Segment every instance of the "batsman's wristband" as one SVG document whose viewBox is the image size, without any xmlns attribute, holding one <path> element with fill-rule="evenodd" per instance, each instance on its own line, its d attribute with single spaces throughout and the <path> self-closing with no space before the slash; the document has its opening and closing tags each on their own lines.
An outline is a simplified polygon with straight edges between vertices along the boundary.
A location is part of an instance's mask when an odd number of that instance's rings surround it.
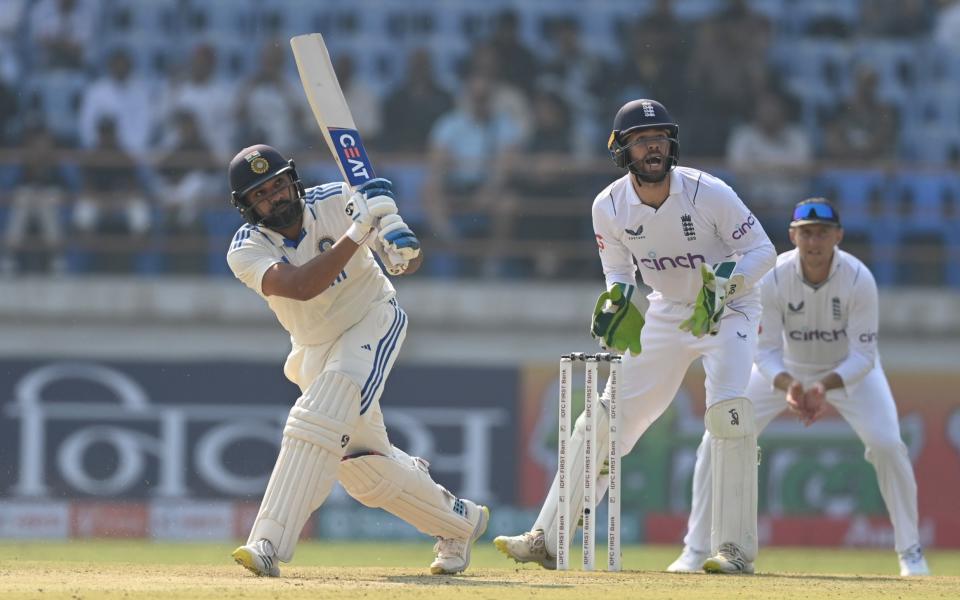
<svg viewBox="0 0 960 600">
<path fill-rule="evenodd" d="M 353 223 L 346 232 L 346 236 L 348 237 L 358 245 L 362 245 L 373 230 L 370 226 L 365 230 L 356 223 Z"/>
</svg>

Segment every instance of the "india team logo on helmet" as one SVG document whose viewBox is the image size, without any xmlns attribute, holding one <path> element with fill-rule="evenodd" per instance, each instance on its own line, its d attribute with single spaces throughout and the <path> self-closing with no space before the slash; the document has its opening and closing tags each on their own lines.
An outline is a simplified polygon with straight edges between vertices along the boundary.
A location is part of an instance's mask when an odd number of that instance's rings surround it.
<svg viewBox="0 0 960 600">
<path fill-rule="evenodd" d="M 253 173 L 260 175 L 264 174 L 269 170 L 270 166 L 269 162 L 264 158 L 263 158 L 257 150 L 244 157 L 248 162 Z"/>
<path fill-rule="evenodd" d="M 231 160 L 228 170 L 228 176 L 231 193 L 231 202 L 247 222 L 253 225 L 264 225 L 268 227 L 281 227 L 287 225 L 286 221 L 298 219 L 302 209 L 301 202 L 305 195 L 305 191 L 297 173 L 293 160 L 287 160 L 278 150 L 263 144 L 259 144 L 242 150 Z M 278 221 L 277 214 L 264 219 L 248 203 L 246 196 L 248 192 L 274 178 L 288 173 L 298 201 L 286 217 Z"/>
</svg>

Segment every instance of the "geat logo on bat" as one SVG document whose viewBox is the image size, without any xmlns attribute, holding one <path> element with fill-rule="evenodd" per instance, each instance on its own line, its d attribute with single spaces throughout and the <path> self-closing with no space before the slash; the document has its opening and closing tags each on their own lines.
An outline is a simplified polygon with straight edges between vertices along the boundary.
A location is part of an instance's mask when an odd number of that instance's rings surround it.
<svg viewBox="0 0 960 600">
<path fill-rule="evenodd" d="M 364 149 L 359 133 L 355 130 L 335 128 L 330 128 L 330 133 L 337 153 L 346 172 L 350 185 L 355 186 L 374 178 L 374 172 Z"/>
</svg>

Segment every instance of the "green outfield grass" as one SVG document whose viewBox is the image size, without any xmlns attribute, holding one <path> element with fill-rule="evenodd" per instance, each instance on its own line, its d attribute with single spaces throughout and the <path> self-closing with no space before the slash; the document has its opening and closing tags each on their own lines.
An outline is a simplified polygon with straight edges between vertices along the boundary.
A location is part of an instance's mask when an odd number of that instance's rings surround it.
<svg viewBox="0 0 960 600">
<path fill-rule="evenodd" d="M 893 551 L 805 548 L 768 548 L 763 550 L 755 576 L 734 577 L 668 574 L 661 571 L 679 553 L 679 546 L 632 546 L 624 548 L 623 573 L 548 572 L 532 565 L 517 565 L 497 552 L 487 540 L 475 547 L 471 569 L 462 577 L 430 576 L 428 566 L 432 556 L 431 544 L 310 542 L 299 545 L 293 564 L 285 565 L 282 579 L 257 579 L 231 562 L 231 544 L 165 543 L 130 541 L 16 542 L 0 541 L 0 598 L 185 598 L 198 599 L 315 598 L 441 598 L 507 600 L 517 599 L 712 598 L 768 599 L 772 598 L 943 599 L 960 597 L 960 551 L 929 551 L 928 558 L 934 577 L 905 579 L 897 576 L 897 561 Z"/>
</svg>

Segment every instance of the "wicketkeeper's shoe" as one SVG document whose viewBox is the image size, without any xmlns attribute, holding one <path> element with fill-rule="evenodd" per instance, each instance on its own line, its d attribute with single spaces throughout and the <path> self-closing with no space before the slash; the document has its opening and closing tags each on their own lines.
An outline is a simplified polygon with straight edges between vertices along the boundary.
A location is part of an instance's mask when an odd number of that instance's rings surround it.
<svg viewBox="0 0 960 600">
<path fill-rule="evenodd" d="M 258 576 L 279 577 L 280 571 L 274 547 L 269 540 L 262 539 L 253 543 L 238 547 L 232 554 L 237 563 Z"/>
<path fill-rule="evenodd" d="M 733 543 L 723 543 L 720 546 L 717 554 L 707 559 L 703 564 L 703 570 L 708 573 L 733 574 L 754 574 L 754 566 L 752 562 L 748 562 L 745 557 L 743 552 L 739 546 Z"/>
<path fill-rule="evenodd" d="M 555 557 L 549 555 L 546 549 L 544 532 L 541 528 L 515 536 L 499 536 L 494 539 L 494 544 L 498 550 L 520 563 L 534 562 L 549 570 L 555 570 L 557 566 Z"/>
<path fill-rule="evenodd" d="M 437 556 L 430 566 L 431 574 L 454 574 L 462 572 L 469 566 L 470 562 L 472 545 L 486 530 L 489 520 L 489 510 L 486 506 L 474 505 L 479 516 L 477 523 L 469 539 L 439 538 L 434 547 Z"/>
<path fill-rule="evenodd" d="M 709 557 L 709 552 L 695 549 L 688 546 L 685 546 L 680 556 L 667 567 L 667 572 L 676 573 L 697 573 L 702 572 L 704 563 Z"/>
<path fill-rule="evenodd" d="M 923 553 L 922 548 L 918 543 L 899 554 L 900 576 L 924 576 L 931 575 Z"/>
</svg>

